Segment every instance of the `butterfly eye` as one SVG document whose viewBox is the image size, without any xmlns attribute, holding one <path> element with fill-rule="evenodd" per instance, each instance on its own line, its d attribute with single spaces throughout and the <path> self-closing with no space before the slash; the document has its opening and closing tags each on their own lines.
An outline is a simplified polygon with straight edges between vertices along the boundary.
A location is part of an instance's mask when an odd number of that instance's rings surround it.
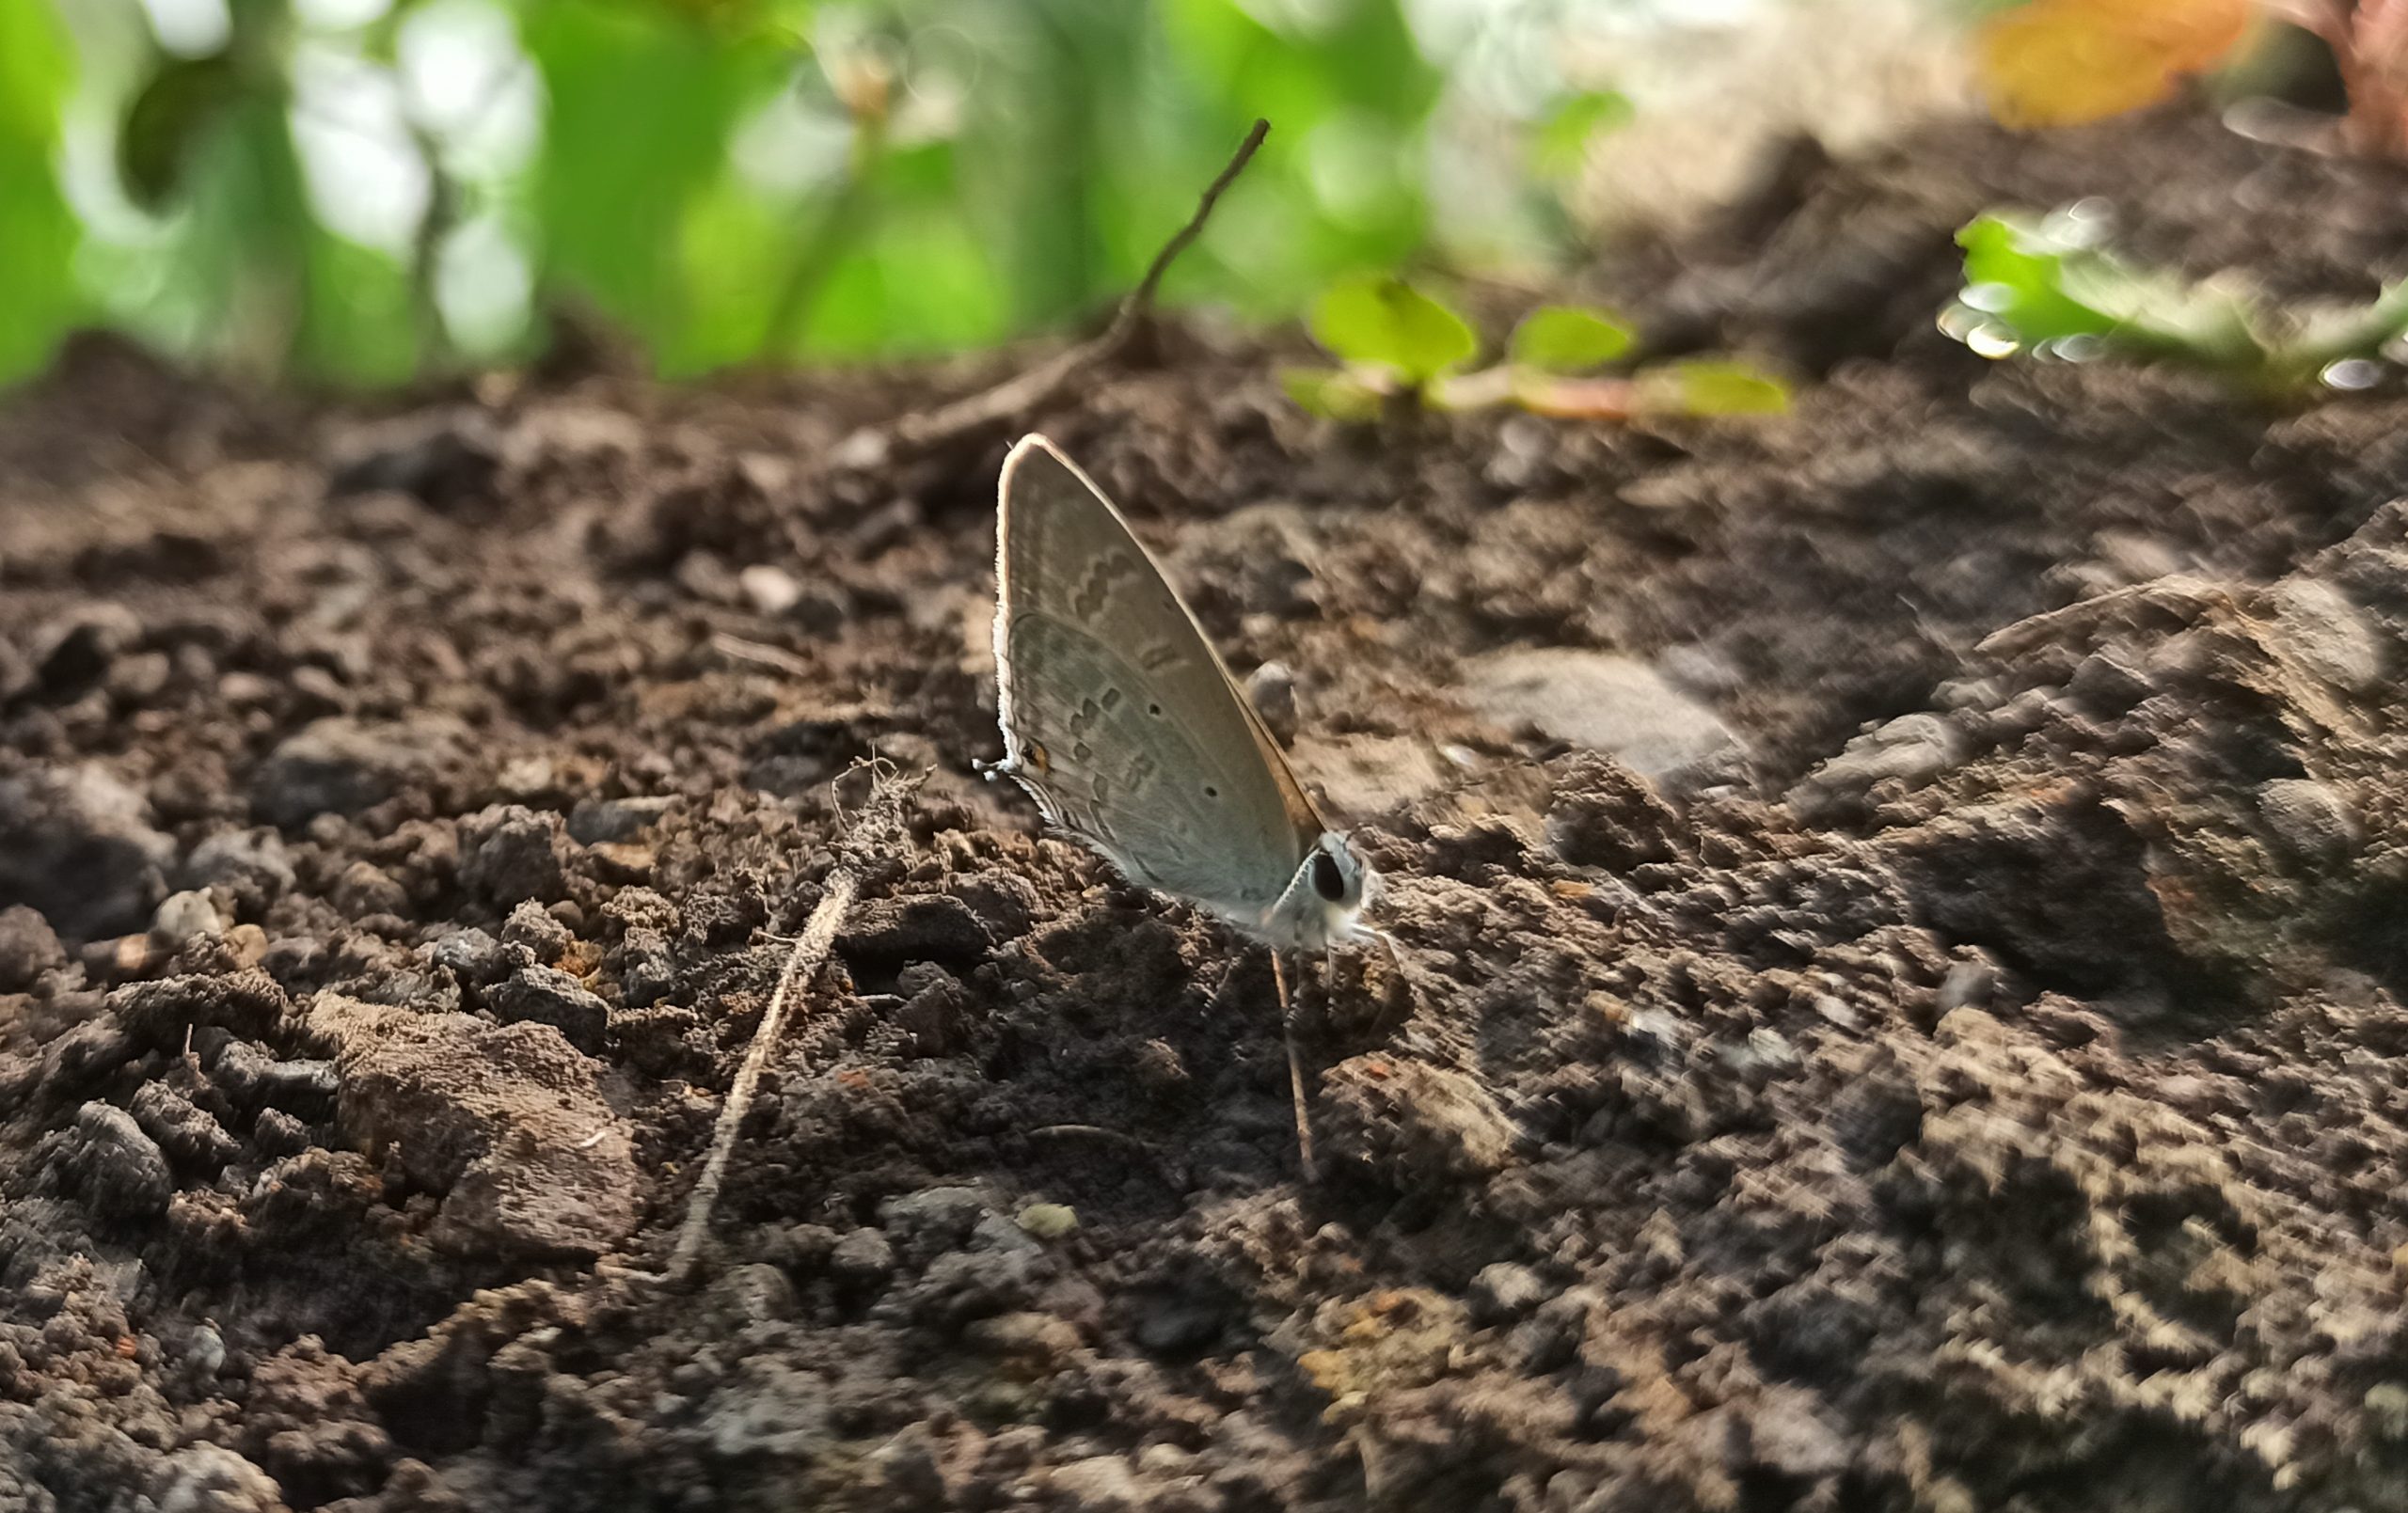
<svg viewBox="0 0 2408 1513">
<path fill-rule="evenodd" d="M 1343 900 L 1345 893 L 1345 879 L 1336 859 L 1328 851 L 1317 851 L 1311 860 L 1311 882 L 1316 892 L 1326 901 L 1336 903 Z"/>
</svg>

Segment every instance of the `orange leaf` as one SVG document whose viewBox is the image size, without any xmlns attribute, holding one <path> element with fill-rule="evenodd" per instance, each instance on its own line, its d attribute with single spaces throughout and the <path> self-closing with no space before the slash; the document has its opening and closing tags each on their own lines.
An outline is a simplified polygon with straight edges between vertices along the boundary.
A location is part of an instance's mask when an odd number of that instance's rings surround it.
<svg viewBox="0 0 2408 1513">
<path fill-rule="evenodd" d="M 1988 22 L 1980 34 L 1978 69 L 1994 118 L 2013 128 L 2083 124 L 2155 103 L 2169 97 L 2180 76 L 2210 69 L 2234 49 L 2249 27 L 2253 0 L 2034 0 Z"/>
</svg>

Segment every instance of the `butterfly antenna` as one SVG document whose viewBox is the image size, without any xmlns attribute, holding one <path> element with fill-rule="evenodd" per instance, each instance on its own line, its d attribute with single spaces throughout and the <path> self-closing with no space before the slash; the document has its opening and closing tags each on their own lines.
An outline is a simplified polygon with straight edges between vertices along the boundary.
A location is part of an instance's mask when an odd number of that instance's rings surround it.
<svg viewBox="0 0 2408 1513">
<path fill-rule="evenodd" d="M 1272 952 L 1272 967 L 1282 1017 L 1283 1039 L 1288 1064 L 1302 1173 L 1307 1184 L 1318 1182 L 1309 1113 L 1295 1037 L 1295 1013 L 1281 953 L 1275 947 Z"/>
</svg>

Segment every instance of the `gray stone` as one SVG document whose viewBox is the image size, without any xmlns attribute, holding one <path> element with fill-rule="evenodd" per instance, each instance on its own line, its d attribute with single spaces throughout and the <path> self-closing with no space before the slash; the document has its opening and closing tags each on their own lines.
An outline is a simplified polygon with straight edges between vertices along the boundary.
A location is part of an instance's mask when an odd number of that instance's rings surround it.
<svg viewBox="0 0 2408 1513">
<path fill-rule="evenodd" d="M 886 1233 L 906 1249 L 925 1256 L 967 1244 L 974 1227 L 994 1210 L 980 1190 L 967 1186 L 949 1185 L 927 1188 L 888 1199 L 879 1206 L 879 1218 Z"/>
<path fill-rule="evenodd" d="M 1540 648 L 1503 652 L 1475 660 L 1465 667 L 1461 696 L 1481 717 L 1506 726 L 1530 725 L 1547 736 L 1611 755 L 1652 780 L 1711 770 L 1745 760 L 1739 739 L 1710 707 L 1683 692 L 1644 661 L 1613 654 L 1568 648 Z"/>
<path fill-rule="evenodd" d="M 353 814 L 387 800 L 408 786 L 422 781 L 460 755 L 465 744 L 462 730 L 448 721 L 425 718 L 409 721 L 364 722 L 338 717 L 317 720 L 279 744 L 254 778 L 250 795 L 254 812 L 267 824 L 294 829 L 321 813 Z"/>
<path fill-rule="evenodd" d="M 184 889 L 216 889 L 233 903 L 238 916 L 256 916 L 295 886 L 295 874 L 281 836 L 273 828 L 262 827 L 214 833 L 196 845 L 178 875 Z"/>
<path fill-rule="evenodd" d="M 74 1185 L 94 1210 L 107 1218 L 154 1218 L 165 1211 L 176 1187 L 166 1154 L 127 1111 L 103 1103 L 90 1101 L 78 1110 L 74 1130 L 75 1142 L 67 1161 Z"/>
<path fill-rule="evenodd" d="M 715 1395 L 699 1422 L 699 1435 L 714 1454 L 723 1458 L 811 1460 L 819 1458 L 839 1442 L 832 1418 L 831 1390 L 823 1379 L 775 1360 L 757 1358 L 745 1361 L 731 1382 Z"/>
<path fill-rule="evenodd" d="M 619 980 L 623 1001 L 631 1009 L 646 1008 L 672 995 L 677 985 L 678 974 L 670 942 L 657 931 L 639 927 L 627 929 L 619 951 Z"/>
<path fill-rule="evenodd" d="M 483 984 L 497 980 L 509 969 L 510 958 L 499 941 L 483 929 L 471 927 L 450 932 L 436 939 L 430 950 L 434 961 L 471 983 Z"/>
<path fill-rule="evenodd" d="M 1785 800 L 1801 818 L 1818 822 L 1841 817 L 1863 801 L 1874 785 L 1889 780 L 1916 787 L 1964 761 L 1968 753 L 1968 742 L 1953 722 L 1938 714 L 1919 713 L 1896 717 L 1849 742 L 1841 753 L 1820 764 L 1790 790 Z"/>
<path fill-rule="evenodd" d="M 864 1226 L 854 1230 L 838 1238 L 828 1256 L 828 1268 L 839 1277 L 857 1284 L 881 1282 L 894 1272 L 895 1262 L 894 1246 L 882 1231 Z"/>
<path fill-rule="evenodd" d="M 1840 1433 L 1810 1405 L 1803 1394 L 1782 1392 L 1755 1406 L 1746 1420 L 1748 1452 L 1747 1463 L 1800 1482 L 1834 1475 L 1846 1469 L 1851 1459 L 1849 1446 Z"/>
<path fill-rule="evenodd" d="M 1969 1006 L 1984 1006 L 1988 1002 L 1996 982 L 1997 971 L 1988 961 L 1973 959 L 1956 962 L 1948 969 L 1936 995 L 1936 1013 L 1944 1015 L 1957 1008 Z"/>
<path fill-rule="evenodd" d="M 2326 864 L 2340 859 L 2356 847 L 2363 833 L 2354 811 L 2344 795 L 2331 785 L 2310 779 L 2283 779 L 2267 781 L 2257 792 L 2260 812 L 2277 842 L 2298 861 Z"/>
<path fill-rule="evenodd" d="M 254 1122 L 251 1137 L 256 1147 L 263 1154 L 272 1158 L 291 1157 L 309 1149 L 311 1143 L 308 1126 L 293 1115 L 280 1109 L 271 1108 L 261 1111 Z"/>
<path fill-rule="evenodd" d="M 1294 743 L 1301 719 L 1293 673 L 1286 664 L 1275 660 L 1260 664 L 1245 680 L 1245 694 L 1267 729 L 1283 747 Z"/>
<path fill-rule="evenodd" d="M 782 1270 L 771 1265 L 756 1263 L 735 1267 L 715 1281 L 710 1287 L 705 1304 L 742 1324 L 766 1323 L 793 1316 L 798 1301 L 794 1286 Z"/>
<path fill-rule="evenodd" d="M 164 869 L 174 855 L 174 842 L 151 826 L 150 805 L 141 795 L 97 765 L 40 771 L 0 780 L 0 906 L 20 903 L 40 911 L 59 934 L 80 940 L 141 930 L 165 890 Z"/>
<path fill-rule="evenodd" d="M 508 1021 L 531 1021 L 554 1026 L 580 1049 L 592 1050 L 600 1048 L 608 1029 L 609 1010 L 607 1003 L 567 972 L 547 966 L 531 965 L 519 968 L 488 995 L 496 1015 Z"/>
<path fill-rule="evenodd" d="M 508 909 L 528 899 L 548 904 L 564 896 L 567 890 L 564 850 L 569 843 L 560 815 L 515 805 L 492 806 L 461 822 L 459 879 L 469 893 L 496 906 Z"/>
<path fill-rule="evenodd" d="M 574 934 L 538 904 L 531 899 L 520 902 L 512 911 L 503 927 L 501 940 L 504 945 L 524 950 L 536 964 L 552 965 L 576 942 Z"/>
<path fill-rule="evenodd" d="M 567 821 L 568 833 L 577 843 L 588 844 L 631 841 L 656 823 L 674 800 L 665 797 L 637 797 L 610 800 L 580 800 L 573 807 Z"/>
<path fill-rule="evenodd" d="M 1800 1057 L 1790 1042 L 1777 1031 L 1762 1026 L 1751 1031 L 1743 1043 L 1724 1048 L 1722 1058 L 1725 1064 L 1743 1078 L 1757 1079 L 1775 1077 L 1795 1069 L 1800 1064 Z"/>
<path fill-rule="evenodd" d="M 1098 1455 L 1054 1467 L 1046 1475 L 1047 1489 L 1078 1513 L 1134 1513 L 1152 1505 L 1150 1495 L 1135 1474 L 1129 1459 L 1119 1455 Z"/>
<path fill-rule="evenodd" d="M 2361 609 L 2336 587 L 2315 579 L 2292 578 L 2278 584 L 2272 591 L 2279 628 L 2274 644 L 2289 658 L 2334 687 L 2353 694 L 2372 693 L 2385 681 L 2384 650 L 2381 637 Z"/>
<path fill-rule="evenodd" d="M 1472 1279 L 1468 1299 L 1475 1317 L 1483 1322 L 1496 1323 L 1518 1316 L 1553 1296 L 1554 1290 L 1533 1268 L 1512 1262 L 1496 1262 L 1482 1268 Z"/>
<path fill-rule="evenodd" d="M 367 860 L 361 859 L 351 862 L 337 878 L 331 890 L 331 901 L 337 908 L 355 920 L 376 915 L 405 915 L 410 907 L 407 890 L 385 870 Z"/>
<path fill-rule="evenodd" d="M 2113 652 L 2103 651 L 2093 654 L 2076 668 L 2067 684 L 2067 693 L 2090 712 L 2104 717 L 2122 716 L 2154 692 L 2149 677 L 2128 659 Z"/>
<path fill-rule="evenodd" d="M 284 1513 L 287 1507 L 275 1479 L 258 1466 L 229 1448 L 210 1444 L 194 1444 L 177 1452 L 161 1466 L 150 1494 L 158 1513 Z"/>
<path fill-rule="evenodd" d="M 28 992 L 43 974 L 65 968 L 69 958 L 49 922 L 40 912 L 19 904 L 0 909 L 0 993 Z"/>
</svg>

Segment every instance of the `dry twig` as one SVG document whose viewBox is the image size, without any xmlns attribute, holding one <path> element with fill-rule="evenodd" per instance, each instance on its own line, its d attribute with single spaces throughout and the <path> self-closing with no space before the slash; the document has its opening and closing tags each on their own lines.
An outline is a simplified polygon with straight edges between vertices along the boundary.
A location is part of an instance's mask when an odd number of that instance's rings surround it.
<svg viewBox="0 0 2408 1513">
<path fill-rule="evenodd" d="M 1116 354 L 1131 339 L 1152 307 L 1159 285 L 1171 264 L 1198 236 L 1221 196 L 1243 171 L 1269 132 L 1268 120 L 1258 119 L 1229 161 L 1203 193 L 1194 215 L 1160 249 L 1137 287 L 1122 300 L 1103 332 L 992 387 L 932 410 L 907 416 L 886 426 L 858 431 L 836 449 L 833 461 L 839 468 L 867 472 L 885 464 L 898 452 L 921 452 L 1022 418 L 1049 402 L 1080 372 Z"/>
<path fill-rule="evenodd" d="M 751 1106 L 759 1080 L 782 1030 L 794 996 L 816 976 L 865 877 L 900 859 L 908 843 L 903 826 L 904 809 L 920 780 L 900 775 L 892 764 L 879 757 L 851 770 L 866 766 L 873 776 L 870 795 L 861 810 L 849 815 L 837 843 L 838 861 L 826 880 L 823 892 L 786 959 L 773 993 L 717 1119 L 703 1173 L 692 1190 L 666 1273 L 671 1282 L 687 1281 L 698 1263 L 712 1210 L 722 1187 L 738 1129 Z"/>
</svg>

